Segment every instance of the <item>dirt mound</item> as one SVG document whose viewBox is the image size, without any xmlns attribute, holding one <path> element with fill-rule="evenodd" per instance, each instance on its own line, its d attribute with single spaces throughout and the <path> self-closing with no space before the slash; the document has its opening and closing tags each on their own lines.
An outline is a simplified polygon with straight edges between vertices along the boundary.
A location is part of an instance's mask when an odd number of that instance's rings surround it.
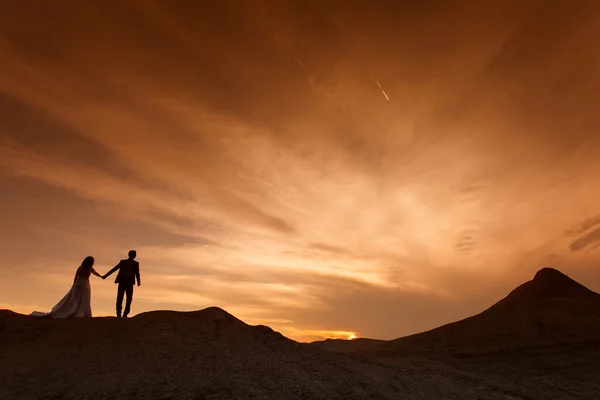
<svg viewBox="0 0 600 400">
<path fill-rule="evenodd" d="M 529 369 L 511 360 L 478 358 L 480 364 L 465 367 L 439 361 L 416 358 L 370 359 L 360 355 L 348 355 L 324 351 L 315 346 L 294 342 L 265 326 L 250 326 L 221 309 L 214 307 L 196 312 L 159 311 L 141 314 L 130 319 L 102 318 L 61 320 L 23 316 L 7 311 L 0 311 L 0 394 L 2 400 L 21 399 L 95 399 L 99 398 L 156 399 L 366 399 L 462 399 L 551 398 L 555 399 L 598 398 L 600 377 L 595 364 L 599 354 L 583 349 L 576 351 L 570 348 L 557 355 L 560 362 L 549 360 L 545 353 L 539 364 Z M 501 371 L 483 370 L 481 362 L 487 365 L 501 365 Z"/>
<path fill-rule="evenodd" d="M 8 312 L 0 312 L 0 392 L 3 400 L 52 398 L 71 399 L 99 398 L 180 399 L 352 399 L 372 398 L 379 399 L 437 397 L 446 392 L 453 393 L 460 387 L 446 376 L 439 376 L 446 383 L 424 393 L 419 382 L 401 376 L 399 368 L 325 352 L 293 341 L 265 326 L 250 326 L 223 310 L 215 307 L 195 312 L 160 311 L 141 314 L 129 319 L 103 318 L 61 320 L 23 316 Z"/>
</svg>

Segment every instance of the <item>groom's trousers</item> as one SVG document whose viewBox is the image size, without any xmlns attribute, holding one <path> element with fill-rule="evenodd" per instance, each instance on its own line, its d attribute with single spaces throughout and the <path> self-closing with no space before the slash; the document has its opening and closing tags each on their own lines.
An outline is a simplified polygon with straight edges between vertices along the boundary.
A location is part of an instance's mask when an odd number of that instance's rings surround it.
<svg viewBox="0 0 600 400">
<path fill-rule="evenodd" d="M 118 291 L 117 296 L 116 307 L 117 315 L 121 316 L 122 305 L 124 294 L 126 295 L 126 300 L 125 309 L 123 315 L 126 316 L 129 314 L 132 301 L 134 285 L 134 282 L 118 282 Z"/>
</svg>

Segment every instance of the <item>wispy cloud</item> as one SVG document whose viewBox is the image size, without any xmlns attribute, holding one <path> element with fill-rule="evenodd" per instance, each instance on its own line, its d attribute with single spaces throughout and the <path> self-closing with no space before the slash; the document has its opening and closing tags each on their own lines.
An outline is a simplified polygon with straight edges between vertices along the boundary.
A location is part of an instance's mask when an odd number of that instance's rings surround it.
<svg viewBox="0 0 600 400">
<path fill-rule="evenodd" d="M 334 6 L 307 1 L 301 14 L 285 1 L 277 4 L 213 2 L 209 11 L 196 3 L 124 1 L 118 8 L 98 6 L 91 13 L 83 2 L 64 11 L 43 2 L 31 7 L 14 1 L 0 17 L 0 168 L 2 232 L 0 282 L 11 282 L 23 267 L 37 275 L 35 304 L 54 301 L 60 290 L 50 287 L 70 280 L 70 269 L 89 253 L 97 257 L 99 268 L 109 268 L 132 247 L 139 251 L 145 285 L 136 292 L 136 312 L 166 307 L 191 309 L 218 304 L 246 319 L 269 321 L 295 335 L 335 335 L 337 331 L 391 337 L 443 323 L 481 308 L 522 278 L 529 278 L 551 252 L 568 268 L 596 255 L 587 251 L 598 242 L 596 192 L 600 177 L 598 150 L 596 99 L 600 96 L 594 51 L 582 47 L 598 29 L 588 5 L 546 5 L 544 17 L 524 3 L 487 6 L 438 5 L 427 10 L 386 4 L 348 7 L 340 14 Z M 115 285 L 98 282 L 93 284 L 99 312 L 111 313 Z M 22 295 L 0 283 L 1 302 L 26 305 Z M 389 101 L 382 96 L 377 81 L 385 88 Z"/>
</svg>

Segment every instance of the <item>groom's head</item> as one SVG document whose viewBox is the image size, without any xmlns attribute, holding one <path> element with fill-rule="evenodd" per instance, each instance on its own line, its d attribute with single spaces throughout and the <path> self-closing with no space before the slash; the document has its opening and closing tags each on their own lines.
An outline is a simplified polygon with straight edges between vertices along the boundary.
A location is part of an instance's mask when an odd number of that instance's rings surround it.
<svg viewBox="0 0 600 400">
<path fill-rule="evenodd" d="M 137 254 L 135 250 L 130 250 L 128 254 L 130 260 L 131 259 L 134 260 Z"/>
</svg>

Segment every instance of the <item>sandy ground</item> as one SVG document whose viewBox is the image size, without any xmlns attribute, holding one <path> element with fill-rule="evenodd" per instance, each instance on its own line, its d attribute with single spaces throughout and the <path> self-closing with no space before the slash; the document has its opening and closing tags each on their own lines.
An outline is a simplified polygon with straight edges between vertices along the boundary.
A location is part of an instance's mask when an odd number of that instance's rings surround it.
<svg viewBox="0 0 600 400">
<path fill-rule="evenodd" d="M 379 359 L 333 353 L 292 341 L 266 327 L 249 326 L 217 307 L 191 313 L 159 312 L 146 313 L 127 320 L 107 318 L 56 320 L 23 316 L 6 311 L 0 312 L 0 399 L 333 399 L 600 399 L 598 354 L 591 354 L 588 348 L 582 348 L 563 369 L 553 369 L 545 356 L 548 352 L 529 356 L 530 363 L 512 353 L 491 355 L 480 358 L 439 360 L 410 357 Z M 574 349 L 562 349 L 555 354 L 559 359 Z M 550 367 L 546 371 L 536 369 L 540 362 Z"/>
<path fill-rule="evenodd" d="M 555 270 L 545 269 L 492 307 L 476 316 L 423 333 L 387 342 L 365 340 L 343 343 L 299 344 L 264 326 L 250 326 L 217 307 L 186 313 L 163 311 L 145 313 L 130 319 L 103 318 L 59 320 L 26 316 L 0 310 L 0 399 L 400 399 L 600 399 L 600 296 Z"/>
</svg>

